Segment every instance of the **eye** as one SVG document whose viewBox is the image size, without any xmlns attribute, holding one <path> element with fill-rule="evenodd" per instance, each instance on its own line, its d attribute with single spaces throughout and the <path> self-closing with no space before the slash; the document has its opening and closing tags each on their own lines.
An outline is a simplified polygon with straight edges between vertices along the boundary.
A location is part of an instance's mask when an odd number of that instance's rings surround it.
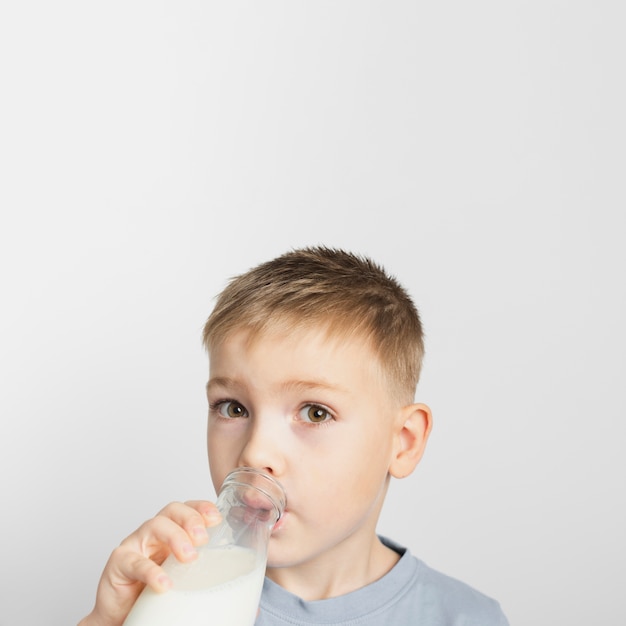
<svg viewBox="0 0 626 626">
<path fill-rule="evenodd" d="M 221 401 L 210 407 L 214 410 L 222 417 L 227 418 L 235 418 L 248 417 L 247 409 L 241 404 L 236 401 Z"/>
<path fill-rule="evenodd" d="M 318 424 L 326 422 L 332 419 L 331 413 L 325 408 L 319 405 L 310 404 L 305 406 L 300 410 L 299 415 L 305 422 Z"/>
</svg>

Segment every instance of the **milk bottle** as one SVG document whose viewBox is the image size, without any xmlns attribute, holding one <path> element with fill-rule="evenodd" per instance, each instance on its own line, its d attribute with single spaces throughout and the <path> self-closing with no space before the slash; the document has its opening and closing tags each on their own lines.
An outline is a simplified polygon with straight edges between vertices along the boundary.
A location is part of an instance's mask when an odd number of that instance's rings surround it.
<svg viewBox="0 0 626 626">
<path fill-rule="evenodd" d="M 208 528 L 209 542 L 198 549 L 198 558 L 190 563 L 179 563 L 171 554 L 162 565 L 174 584 L 170 590 L 159 594 L 146 587 L 140 595 L 125 621 L 123 626 L 254 626 L 264 577 L 267 555 L 267 547 L 272 528 L 284 511 L 286 497 L 282 486 L 270 476 L 254 468 L 238 468 L 227 476 L 220 490 L 216 504 L 224 519 L 217 527 Z"/>
</svg>

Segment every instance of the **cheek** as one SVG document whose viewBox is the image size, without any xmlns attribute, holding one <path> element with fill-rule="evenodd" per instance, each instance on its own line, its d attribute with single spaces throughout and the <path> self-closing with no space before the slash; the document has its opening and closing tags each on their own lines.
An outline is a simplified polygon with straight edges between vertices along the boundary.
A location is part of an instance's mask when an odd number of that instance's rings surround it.
<svg viewBox="0 0 626 626">
<path fill-rule="evenodd" d="M 380 471 L 381 466 L 388 464 L 393 446 L 393 439 L 389 430 L 380 427 L 377 423 L 367 430 L 363 430 L 355 435 L 350 443 L 352 444 L 347 448 L 347 453 L 350 457 L 350 461 L 365 471 Z"/>
<path fill-rule="evenodd" d="M 386 483 L 392 454 L 392 447 L 389 441 L 382 435 L 378 438 L 360 442 L 355 442 L 349 453 L 342 459 L 342 481 L 345 486 L 345 491 L 352 492 L 357 499 L 375 498 L 382 486 Z"/>
<path fill-rule="evenodd" d="M 208 457 L 210 473 L 212 482 L 217 493 L 227 474 L 237 466 L 237 455 L 227 447 L 209 439 L 208 446 Z"/>
<path fill-rule="evenodd" d="M 211 467 L 215 466 L 226 465 L 234 466 L 242 447 L 241 439 L 233 429 L 226 434 L 222 428 L 209 426 L 207 432 L 207 450 Z"/>
<path fill-rule="evenodd" d="M 380 454 L 355 445 L 354 447 L 345 446 L 335 454 L 328 454 L 310 457 L 300 465 L 299 475 L 302 482 L 302 486 L 316 494 L 315 506 L 324 510 L 330 508 L 336 511 L 338 507 L 345 507 L 349 510 L 353 506 L 359 507 L 363 501 L 371 497 L 372 493 L 378 491 L 378 484 L 386 477 L 386 467 L 380 459 Z"/>
</svg>

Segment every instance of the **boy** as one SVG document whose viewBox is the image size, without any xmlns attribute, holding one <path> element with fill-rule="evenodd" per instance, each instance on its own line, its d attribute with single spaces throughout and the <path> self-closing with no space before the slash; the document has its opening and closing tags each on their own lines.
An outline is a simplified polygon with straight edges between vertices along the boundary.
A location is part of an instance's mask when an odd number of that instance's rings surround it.
<svg viewBox="0 0 626 626">
<path fill-rule="evenodd" d="M 210 358 L 208 438 L 209 465 L 213 482 L 217 489 L 229 471 L 238 466 L 259 467 L 277 478 L 287 490 L 287 511 L 273 531 L 257 626 L 312 624 L 505 626 L 508 622 L 496 602 L 460 582 L 435 572 L 400 546 L 376 535 L 376 526 L 390 478 L 403 478 L 412 472 L 422 456 L 433 423 L 428 406 L 413 401 L 423 354 L 423 334 L 418 312 L 404 289 L 371 260 L 340 250 L 316 247 L 291 251 L 232 280 L 219 297 L 204 329 L 204 343 Z M 181 562 L 195 559 L 194 547 L 207 541 L 206 527 L 220 520 L 212 503 L 194 502 L 170 504 L 121 543 L 108 560 L 99 585 L 95 608 L 80 625 L 120 626 L 144 584 L 165 593 L 171 584 L 159 565 L 171 551 Z"/>
</svg>

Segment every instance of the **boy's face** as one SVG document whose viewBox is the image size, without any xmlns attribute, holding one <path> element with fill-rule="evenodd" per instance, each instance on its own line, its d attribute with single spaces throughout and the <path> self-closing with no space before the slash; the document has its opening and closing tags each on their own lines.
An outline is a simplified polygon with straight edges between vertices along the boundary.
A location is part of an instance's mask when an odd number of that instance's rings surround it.
<svg viewBox="0 0 626 626">
<path fill-rule="evenodd" d="M 273 567 L 296 566 L 350 553 L 351 547 L 359 551 L 375 540 L 375 527 L 386 490 L 389 466 L 398 443 L 397 430 L 399 408 L 384 384 L 374 354 L 366 343 L 358 338 L 333 342 L 322 331 L 310 330 L 283 335 L 266 333 L 250 342 L 245 332 L 235 333 L 212 351 L 208 395 L 209 400 L 208 447 L 213 484 L 218 488 L 229 471 L 241 465 L 265 469 L 282 483 L 287 493 L 287 510 L 275 529 L 270 544 L 268 566 Z"/>
</svg>

